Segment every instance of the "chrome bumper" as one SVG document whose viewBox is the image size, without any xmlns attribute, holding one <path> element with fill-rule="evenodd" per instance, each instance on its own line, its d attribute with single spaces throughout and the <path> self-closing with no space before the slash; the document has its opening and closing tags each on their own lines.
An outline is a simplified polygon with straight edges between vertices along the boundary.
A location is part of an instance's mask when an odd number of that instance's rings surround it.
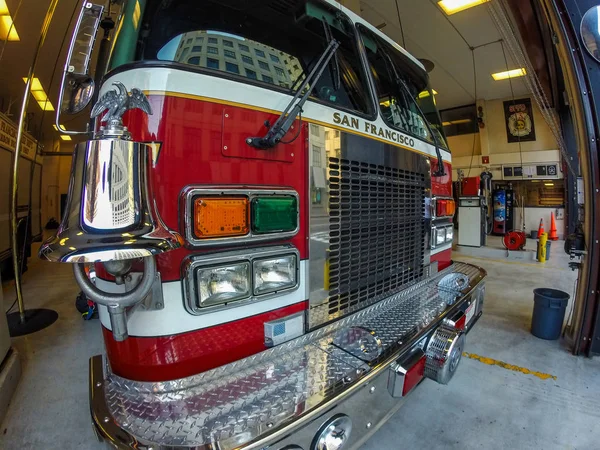
<svg viewBox="0 0 600 450">
<path fill-rule="evenodd" d="M 100 355 L 90 359 L 90 401 L 93 423 L 98 436 L 113 447 L 121 449 L 262 449 L 267 447 L 276 450 L 294 444 L 308 450 L 315 435 L 325 420 L 340 412 L 349 415 L 353 421 L 353 431 L 348 449 L 357 447 L 401 405 L 403 399 L 393 398 L 386 388 L 391 365 L 430 335 L 444 319 L 452 317 L 466 305 L 486 275 L 483 269 L 463 263 L 455 263 L 443 271 L 353 315 L 289 342 L 244 359 L 189 378 L 165 382 L 137 382 L 121 378 L 111 373 Z M 374 358 L 359 358 L 340 345 L 340 336 L 348 335 L 351 327 L 371 330 L 378 339 L 379 350 Z M 461 291 L 455 291 L 437 282 L 450 273 L 463 273 L 470 281 Z M 478 319 L 480 309 L 471 321 L 469 327 Z"/>
</svg>

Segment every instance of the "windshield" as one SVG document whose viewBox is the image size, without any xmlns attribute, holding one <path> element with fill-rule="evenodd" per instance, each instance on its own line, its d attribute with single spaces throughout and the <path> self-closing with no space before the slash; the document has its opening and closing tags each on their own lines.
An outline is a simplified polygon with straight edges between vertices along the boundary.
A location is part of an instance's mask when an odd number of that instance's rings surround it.
<svg viewBox="0 0 600 450">
<path fill-rule="evenodd" d="M 440 118 L 436 108 L 434 95 L 428 84 L 427 75 L 404 55 L 390 44 L 364 27 L 360 26 L 360 31 L 369 62 L 379 101 L 381 117 L 391 127 L 431 143 L 436 143 L 442 147 L 447 148 L 446 141 L 443 134 Z"/>
<path fill-rule="evenodd" d="M 137 61 L 159 61 L 177 64 L 182 68 L 210 73 L 277 90 L 290 90 L 297 88 L 328 45 L 326 36 L 329 29 L 333 38 L 341 42 L 337 54 L 337 64 L 330 63 L 330 67 L 311 88 L 311 98 L 331 104 L 335 107 L 370 114 L 371 107 L 358 52 L 353 24 L 341 13 L 327 5 L 315 1 L 295 0 L 277 0 L 268 2 L 241 0 L 214 1 L 204 0 L 137 0 L 128 2 L 113 48 L 110 68 Z M 339 67 L 340 84 L 336 83 L 336 67 Z"/>
<path fill-rule="evenodd" d="M 432 130 L 436 138 L 438 144 L 448 150 L 449 148 L 446 139 L 439 111 L 438 111 L 435 98 L 437 92 L 429 86 L 417 95 L 417 102 L 420 108 L 431 127 Z"/>
</svg>

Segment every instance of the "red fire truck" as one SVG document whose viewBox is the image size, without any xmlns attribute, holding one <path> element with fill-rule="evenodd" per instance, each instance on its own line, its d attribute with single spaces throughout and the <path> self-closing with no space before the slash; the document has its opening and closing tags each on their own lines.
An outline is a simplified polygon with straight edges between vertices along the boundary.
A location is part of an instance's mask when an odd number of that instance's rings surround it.
<svg viewBox="0 0 600 450">
<path fill-rule="evenodd" d="M 426 377 L 446 384 L 456 371 L 468 333 L 482 313 L 485 273 L 481 268 L 451 260 L 454 206 L 451 189 L 451 159 L 424 65 L 372 26 L 336 2 L 325 0 L 130 0 L 111 4 L 119 13 L 109 50 L 101 47 L 95 84 L 88 70 L 95 35 L 104 13 L 102 6 L 84 1 L 65 68 L 59 114 L 80 112 L 90 103 L 95 135 L 75 147 L 67 208 L 57 235 L 43 245 L 39 255 L 47 260 L 73 263 L 75 277 L 84 293 L 98 304 L 106 354 L 90 359 L 90 396 L 92 421 L 99 437 L 118 449 L 346 449 L 359 447 L 403 402 L 405 396 Z M 94 262 L 96 277 L 92 283 L 85 270 Z"/>
</svg>

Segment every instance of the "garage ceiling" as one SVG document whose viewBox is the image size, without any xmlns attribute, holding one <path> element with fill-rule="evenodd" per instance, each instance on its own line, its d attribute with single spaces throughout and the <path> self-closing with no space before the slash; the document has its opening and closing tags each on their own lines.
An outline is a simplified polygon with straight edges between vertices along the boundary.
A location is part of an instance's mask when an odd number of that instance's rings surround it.
<svg viewBox="0 0 600 450">
<path fill-rule="evenodd" d="M 477 98 L 491 99 L 511 96 L 510 82 L 506 80 L 497 82 L 492 79 L 491 73 L 507 70 L 497 30 L 485 4 L 447 17 L 438 7 L 435 0 L 398 0 L 407 50 L 417 57 L 431 60 L 436 66 L 430 74 L 433 88 L 437 91 L 438 106 L 442 109 L 473 103 L 475 98 L 475 90 L 471 47 L 483 46 L 474 50 L 477 73 Z M 9 109 L 9 103 L 13 102 L 10 112 L 16 117 L 21 104 L 24 87 L 22 79 L 27 73 L 50 0 L 5 0 L 14 20 L 21 41 L 6 43 L 2 52 L 4 42 L 0 42 L 0 111 L 5 112 Z M 58 87 L 69 39 L 65 32 L 68 27 L 75 9 L 81 0 L 60 0 L 46 42 L 39 57 L 36 73 L 55 108 L 57 107 Z M 385 24 L 381 30 L 397 42 L 403 43 L 394 0 L 361 0 L 362 16 L 376 27 Z M 59 135 L 52 127 L 54 112 L 43 113 L 37 103 L 31 97 L 28 111 L 31 115 L 30 130 L 38 130 L 44 115 L 42 127 L 45 145 L 51 148 Z M 512 79 L 515 96 L 525 95 L 528 91 L 522 79 Z M 65 117 L 64 125 L 72 125 L 85 123 L 85 117 L 73 118 Z M 508 53 L 509 69 L 516 67 Z"/>
<path fill-rule="evenodd" d="M 522 77 L 510 80 L 494 81 L 490 74 L 507 70 L 506 63 L 500 41 L 501 37 L 485 4 L 468 9 L 447 17 L 438 6 L 436 0 L 397 0 L 405 39 L 405 48 L 416 57 L 428 59 L 435 63 L 435 68 L 430 74 L 432 86 L 438 93 L 436 97 L 439 109 L 444 109 L 474 103 L 475 99 L 475 88 L 472 53 L 469 47 L 479 47 L 474 50 L 477 79 L 477 98 L 482 99 L 491 99 L 511 97 L 511 81 L 515 96 L 527 95 L 528 91 Z M 395 0 L 361 0 L 361 15 L 375 26 L 386 25 L 380 30 L 402 45 L 402 38 Z M 506 56 L 510 70 L 517 67 L 506 48 Z"/>
<path fill-rule="evenodd" d="M 21 41 L 9 42 L 0 41 L 0 94 L 0 109 L 2 113 L 10 112 L 13 120 L 17 119 L 20 110 L 25 86 L 22 78 L 27 76 L 50 0 L 5 0 L 15 24 Z M 80 0 L 59 0 L 44 46 L 39 55 L 35 74 L 40 80 L 53 106 L 57 108 L 58 88 L 63 68 L 70 36 L 68 35 L 63 47 L 63 41 L 73 13 Z M 52 147 L 52 141 L 58 138 L 58 133 L 53 130 L 54 112 L 44 113 L 33 97 L 30 97 L 28 112 L 30 116 L 30 130 L 35 132 L 42 127 L 46 146 Z"/>
</svg>

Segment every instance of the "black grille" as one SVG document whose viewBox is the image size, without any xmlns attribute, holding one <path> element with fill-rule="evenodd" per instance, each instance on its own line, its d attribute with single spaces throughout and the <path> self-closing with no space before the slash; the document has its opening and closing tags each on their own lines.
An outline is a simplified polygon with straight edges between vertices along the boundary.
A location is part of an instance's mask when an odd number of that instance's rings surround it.
<svg viewBox="0 0 600 450">
<path fill-rule="evenodd" d="M 377 165 L 329 157 L 330 205 L 330 224 L 329 313 L 338 316 L 364 307 L 382 297 L 393 294 L 409 283 L 422 278 L 423 268 L 425 226 L 424 217 L 424 205 L 426 182 L 424 174 Z"/>
</svg>

